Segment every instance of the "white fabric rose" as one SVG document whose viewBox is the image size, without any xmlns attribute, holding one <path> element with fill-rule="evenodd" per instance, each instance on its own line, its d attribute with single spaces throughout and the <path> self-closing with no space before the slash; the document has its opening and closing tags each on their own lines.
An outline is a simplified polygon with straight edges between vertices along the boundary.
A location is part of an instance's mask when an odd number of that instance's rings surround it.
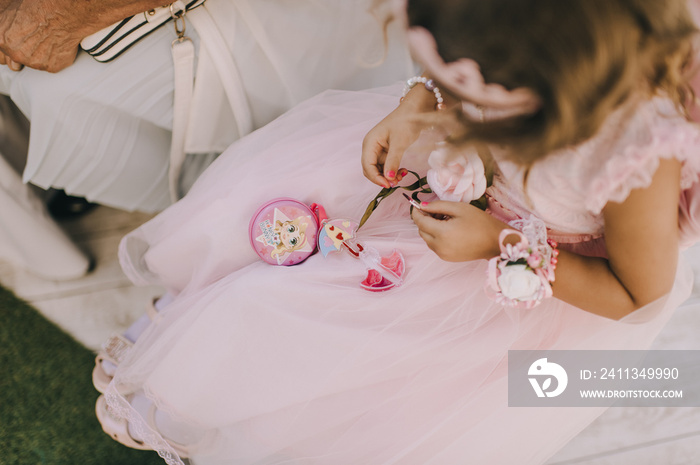
<svg viewBox="0 0 700 465">
<path fill-rule="evenodd" d="M 430 154 L 428 161 L 431 168 L 427 174 L 427 181 L 431 189 L 441 200 L 470 202 L 479 198 L 483 195 L 486 189 L 486 180 L 483 162 L 475 151 L 464 152 L 457 154 L 445 147 L 441 147 Z"/>
<path fill-rule="evenodd" d="M 523 264 L 517 264 L 504 267 L 497 279 L 502 294 L 506 297 L 514 300 L 523 301 L 529 301 L 538 299 L 542 283 L 541 278 L 533 271 L 529 269 Z"/>
</svg>

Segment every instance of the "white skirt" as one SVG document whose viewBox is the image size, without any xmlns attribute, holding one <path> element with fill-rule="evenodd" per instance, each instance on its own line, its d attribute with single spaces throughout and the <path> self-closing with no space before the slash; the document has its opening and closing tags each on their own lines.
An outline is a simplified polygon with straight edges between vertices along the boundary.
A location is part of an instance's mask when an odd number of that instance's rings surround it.
<svg viewBox="0 0 700 465">
<path fill-rule="evenodd" d="M 98 63 L 82 51 L 72 66 L 56 74 L 27 69 L 17 73 L 0 66 L 0 93 L 8 94 L 32 122 L 30 145 L 24 180 L 45 188 L 56 187 L 97 202 L 128 210 L 157 211 L 169 205 L 167 175 L 172 123 L 173 69 L 170 47 L 175 35 L 171 24 L 167 24 L 138 43 L 111 63 Z M 240 75 L 241 85 L 248 99 L 254 128 L 261 127 L 299 102 L 325 89 L 360 89 L 404 79 L 412 73 L 412 65 L 397 23 L 384 31 L 382 22 L 369 11 L 370 1 L 320 0 L 255 0 L 208 0 L 204 6 L 214 19 L 229 48 Z M 199 156 L 189 156 L 185 171 L 193 179 L 220 153 L 238 138 L 232 112 L 225 99 L 221 78 L 207 58 L 196 63 L 195 100 L 192 107 L 186 152 Z M 199 37 L 189 23 L 186 31 L 199 50 Z"/>
</svg>

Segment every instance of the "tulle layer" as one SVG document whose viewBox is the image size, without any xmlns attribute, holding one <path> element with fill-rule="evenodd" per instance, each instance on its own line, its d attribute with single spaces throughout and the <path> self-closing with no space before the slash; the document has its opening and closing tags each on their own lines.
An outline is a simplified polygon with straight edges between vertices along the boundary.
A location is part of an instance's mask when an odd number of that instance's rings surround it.
<svg viewBox="0 0 700 465">
<path fill-rule="evenodd" d="M 691 286 L 684 281 L 670 301 L 654 304 L 633 316 L 642 322 L 613 322 L 552 300 L 531 311 L 506 310 L 485 299 L 482 288 L 485 271 L 483 262 L 461 267 L 418 257 L 419 248 L 402 244 L 411 270 L 403 287 L 381 294 L 368 293 L 357 286 L 359 268 L 341 260 L 330 265 L 317 255 L 298 268 L 273 267 L 258 262 L 230 275 L 198 293 L 177 300 L 139 346 L 138 351 L 118 375 L 117 387 L 122 391 L 145 390 L 161 408 L 192 425 L 193 432 L 205 431 L 200 447 L 195 443 L 192 456 L 197 464 L 423 464 L 459 463 L 466 455 L 479 463 L 541 463 L 599 414 L 602 409 L 516 409 L 507 407 L 507 349 L 645 349 Z"/>
<path fill-rule="evenodd" d="M 199 290 L 234 271 L 259 260 L 249 243 L 248 224 L 258 207 L 276 197 L 292 197 L 309 205 L 315 202 L 324 205 L 330 217 L 360 220 L 367 205 L 381 188 L 363 178 L 359 161 L 363 135 L 397 104 L 396 91 L 400 92 L 400 84 L 375 91 L 349 92 L 327 91 L 320 97 L 303 103 L 282 117 L 234 144 L 221 162 L 217 160 L 196 182 L 189 195 L 125 238 L 121 245 L 122 268 L 134 283 L 162 285 L 175 294 L 190 289 Z M 408 203 L 397 193 L 383 204 L 361 231 L 363 236 L 376 228 L 396 243 L 399 239 L 385 220 L 408 219 Z M 426 174 L 427 162 L 420 157 L 423 145 L 419 144 L 407 158 L 408 167 Z M 418 237 L 414 227 L 408 226 L 414 238 Z"/>
<path fill-rule="evenodd" d="M 359 157 L 363 135 L 397 104 L 400 87 L 354 93 L 330 92 L 305 103 L 272 124 L 235 144 L 201 177 L 187 197 L 123 240 L 121 252 L 124 268 L 134 281 L 162 284 L 178 295 L 138 342 L 117 373 L 109 397 L 112 404 L 133 415 L 127 401 L 131 392 L 145 392 L 160 408 L 187 425 L 197 440 L 191 444 L 191 458 L 195 465 L 308 465 L 408 465 L 468 463 L 501 464 L 540 464 L 603 411 L 598 408 L 525 409 L 507 407 L 507 350 L 515 349 L 646 349 L 674 309 L 690 293 L 690 271 L 681 263 L 673 293 L 618 322 L 599 317 L 551 298 L 532 310 L 506 309 L 489 300 L 483 290 L 487 262 L 449 263 L 441 260 L 426 247 L 409 215 L 409 204 L 398 194 L 386 199 L 359 233 L 360 241 L 386 254 L 397 248 L 404 254 L 407 268 L 403 285 L 386 292 L 372 293 L 359 288 L 366 269 L 348 254 L 315 255 L 295 267 L 274 267 L 260 261 L 248 244 L 248 220 L 260 204 L 280 195 L 323 204 L 331 217 L 359 218 L 378 188 L 361 177 Z M 427 148 L 418 143 L 403 164 L 424 174 Z M 150 441 L 167 456 L 167 447 L 157 439 Z"/>
</svg>

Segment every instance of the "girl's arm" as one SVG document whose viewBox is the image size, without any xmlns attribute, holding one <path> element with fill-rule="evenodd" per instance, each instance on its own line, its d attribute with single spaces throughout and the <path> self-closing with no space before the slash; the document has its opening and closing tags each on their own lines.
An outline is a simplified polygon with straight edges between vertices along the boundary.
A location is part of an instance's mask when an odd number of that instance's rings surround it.
<svg viewBox="0 0 700 465">
<path fill-rule="evenodd" d="M 582 309 L 608 318 L 619 319 L 670 292 L 675 278 L 678 253 L 678 205 L 680 178 L 680 163 L 675 160 L 662 160 L 648 188 L 633 190 L 626 200 L 621 203 L 610 202 L 604 209 L 606 243 L 609 259 L 585 257 L 561 251 L 556 271 L 556 280 L 553 285 L 554 296 Z M 499 253 L 498 238 L 500 231 L 508 226 L 469 204 L 437 201 L 425 206 L 422 212 L 414 210 L 414 219 L 424 240 L 441 258 L 450 261 L 460 261 L 491 258 Z M 433 214 L 450 216 L 448 220 L 436 219 Z"/>
<path fill-rule="evenodd" d="M 610 318 L 618 319 L 670 292 L 675 278 L 678 254 L 678 207 L 680 176 L 680 163 L 675 160 L 662 160 L 649 188 L 633 190 L 623 203 L 609 202 L 604 209 L 606 247 L 609 255 L 609 260 L 587 258 L 568 253 L 562 253 L 554 288 L 555 296 L 579 307 Z"/>
</svg>

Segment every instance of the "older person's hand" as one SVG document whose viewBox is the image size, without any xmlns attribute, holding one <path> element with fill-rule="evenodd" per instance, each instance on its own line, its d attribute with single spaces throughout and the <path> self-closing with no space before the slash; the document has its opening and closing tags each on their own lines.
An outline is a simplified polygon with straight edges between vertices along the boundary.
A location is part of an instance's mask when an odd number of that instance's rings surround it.
<svg viewBox="0 0 700 465">
<path fill-rule="evenodd" d="M 56 72 L 69 66 L 74 62 L 82 39 L 124 18 L 160 5 L 163 0 L 116 0 L 112 2 L 61 0 L 0 0 L 0 62 L 17 71 L 26 66 L 36 69 Z"/>
<path fill-rule="evenodd" d="M 13 70 L 19 70 L 23 65 L 42 70 L 56 72 L 72 64 L 75 59 L 80 41 L 85 35 L 85 25 L 78 22 L 76 16 L 81 13 L 70 10 L 79 10 L 84 2 L 73 2 L 73 6 L 63 1 L 29 0 L 0 0 L 0 63 L 5 64 Z"/>
</svg>

